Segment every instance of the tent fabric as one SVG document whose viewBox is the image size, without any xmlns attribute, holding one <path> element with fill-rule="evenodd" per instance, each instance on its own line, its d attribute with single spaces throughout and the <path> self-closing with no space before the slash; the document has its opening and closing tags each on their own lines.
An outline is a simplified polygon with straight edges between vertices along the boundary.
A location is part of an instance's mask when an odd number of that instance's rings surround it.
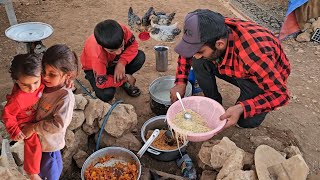
<svg viewBox="0 0 320 180">
<path fill-rule="evenodd" d="M 279 38 L 280 40 L 284 39 L 290 35 L 297 33 L 304 28 L 304 26 L 307 21 L 308 20 L 312 18 L 319 17 L 320 15 L 320 0 L 290 0 L 288 4 L 288 7 L 286 15 L 280 31 Z"/>
</svg>

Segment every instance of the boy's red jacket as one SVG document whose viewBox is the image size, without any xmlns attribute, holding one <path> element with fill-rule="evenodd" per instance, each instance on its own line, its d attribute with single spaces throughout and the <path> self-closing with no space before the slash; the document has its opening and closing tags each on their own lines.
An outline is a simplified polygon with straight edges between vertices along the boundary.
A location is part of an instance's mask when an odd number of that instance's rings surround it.
<svg viewBox="0 0 320 180">
<path fill-rule="evenodd" d="M 138 53 L 138 44 L 134 36 L 130 30 L 126 26 L 121 25 L 124 33 L 124 48 L 123 52 L 119 55 L 109 53 L 103 49 L 103 47 L 98 44 L 93 34 L 86 40 L 83 51 L 81 55 L 81 62 L 83 70 L 93 70 L 95 77 L 97 87 L 102 89 L 112 87 L 118 87 L 122 85 L 125 81 L 117 82 L 119 83 L 114 82 L 114 78 L 113 75 L 107 75 L 107 70 L 106 68 L 114 63 L 123 63 L 121 64 L 126 65 L 129 63 L 135 58 Z"/>
<path fill-rule="evenodd" d="M 35 107 L 40 98 L 41 98 L 43 90 L 45 86 L 42 83 L 40 86 L 36 91 L 32 93 L 28 93 L 24 92 L 15 84 L 10 95 L 7 95 L 7 103 L 4 108 L 2 116 L 3 121 L 8 132 L 12 139 L 13 139 L 21 132 L 20 125 L 24 123 L 28 123 L 34 121 L 35 119 L 36 107 Z"/>
</svg>

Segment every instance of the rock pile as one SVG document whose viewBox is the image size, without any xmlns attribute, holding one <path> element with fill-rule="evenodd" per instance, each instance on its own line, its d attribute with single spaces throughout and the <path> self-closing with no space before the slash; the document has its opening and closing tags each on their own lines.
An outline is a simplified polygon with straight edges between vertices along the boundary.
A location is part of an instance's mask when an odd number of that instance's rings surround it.
<svg viewBox="0 0 320 180">
<path fill-rule="evenodd" d="M 302 156 L 298 148 L 294 146 L 290 146 L 284 150 L 285 157 L 274 149 L 266 145 L 260 145 L 256 150 L 254 155 L 243 150 L 228 138 L 224 136 L 223 140 L 209 141 L 203 143 L 198 156 L 199 158 L 198 165 L 204 170 L 201 177 L 202 180 L 216 179 L 217 180 L 231 180 L 235 179 L 242 180 L 255 180 L 260 179 L 264 180 L 283 179 L 291 179 L 293 180 L 306 179 L 309 172 L 309 169 Z"/>
<path fill-rule="evenodd" d="M 66 142 L 66 147 L 62 150 L 63 166 L 64 166 L 63 173 L 69 172 L 71 168 L 74 160 L 76 164 L 80 169 L 84 162 L 92 152 L 89 150 L 88 141 L 90 135 L 94 136 L 97 141 L 97 137 L 105 116 L 111 107 L 111 105 L 98 99 L 93 99 L 85 97 L 79 93 L 75 97 L 75 106 L 72 121 L 67 130 L 65 138 Z M 137 124 L 137 115 L 133 106 L 129 104 L 118 104 L 113 110 L 108 119 L 101 137 L 100 144 L 100 148 L 111 146 L 120 146 L 134 151 L 138 151 L 142 145 L 141 143 L 131 132 Z M 17 171 L 12 171 L 13 169 L 21 171 L 20 175 L 23 175 L 23 142 L 18 142 L 11 147 L 7 144 L 8 148 L 4 149 L 2 144 L 2 151 L 6 152 L 7 150 L 14 158 L 12 167 L 3 165 L 4 163 L 0 164 L 0 174 L 8 171 L 9 176 L 13 174 Z M 4 132 L 1 133 L 2 137 L 9 137 L 5 133 L 4 125 L 0 122 L 0 127 Z M 0 159 L 5 159 L 2 155 Z M 4 141 L 9 142 L 5 138 Z"/>
<path fill-rule="evenodd" d="M 302 28 L 302 33 L 297 36 L 296 40 L 299 42 L 307 42 L 311 41 L 311 38 L 313 34 L 316 30 L 318 27 L 320 30 L 320 17 L 316 17 L 318 18 L 315 18 L 308 20 L 309 21 L 305 24 L 303 30 Z"/>
</svg>

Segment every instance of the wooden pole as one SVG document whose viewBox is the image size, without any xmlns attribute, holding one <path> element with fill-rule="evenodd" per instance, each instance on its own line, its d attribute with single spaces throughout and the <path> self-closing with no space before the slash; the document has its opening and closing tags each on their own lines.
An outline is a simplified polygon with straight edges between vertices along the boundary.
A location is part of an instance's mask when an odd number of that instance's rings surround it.
<svg viewBox="0 0 320 180">
<path fill-rule="evenodd" d="M 11 26 L 16 24 L 18 23 L 17 20 L 13 6 L 12 0 L 0 0 L 0 4 L 4 4 L 6 11 L 9 22 Z M 29 53 L 28 52 L 27 44 L 25 43 L 20 42 L 16 42 L 16 52 L 19 54 Z"/>
</svg>

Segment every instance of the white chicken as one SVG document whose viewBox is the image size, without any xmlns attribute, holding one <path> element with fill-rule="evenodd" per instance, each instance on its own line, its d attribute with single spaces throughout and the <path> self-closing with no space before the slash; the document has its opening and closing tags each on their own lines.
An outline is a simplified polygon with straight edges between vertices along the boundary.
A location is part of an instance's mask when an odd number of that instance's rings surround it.
<svg viewBox="0 0 320 180">
<path fill-rule="evenodd" d="M 173 41 L 176 36 L 180 34 L 181 30 L 177 27 L 178 23 L 179 22 L 177 22 L 173 24 L 168 26 L 164 25 L 162 25 L 154 24 L 151 20 L 151 27 L 149 28 L 150 36 L 151 37 L 156 40 L 159 41 L 169 42 Z"/>
</svg>

